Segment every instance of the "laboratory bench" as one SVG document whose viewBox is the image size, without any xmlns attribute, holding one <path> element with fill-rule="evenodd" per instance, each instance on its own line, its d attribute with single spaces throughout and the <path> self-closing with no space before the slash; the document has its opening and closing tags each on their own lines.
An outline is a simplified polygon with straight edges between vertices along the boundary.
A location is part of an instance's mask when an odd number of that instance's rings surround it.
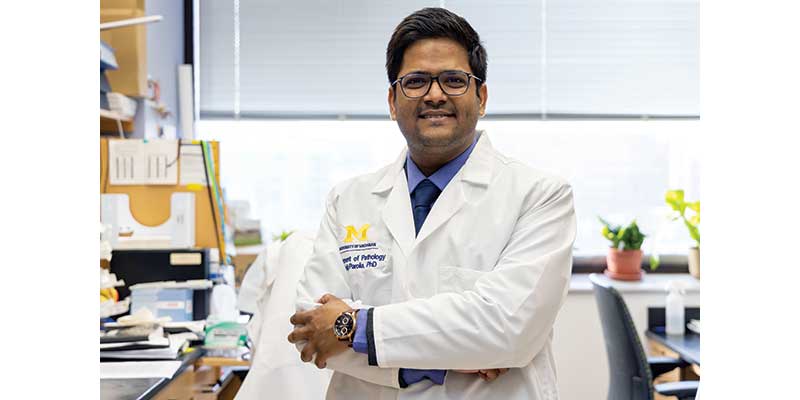
<svg viewBox="0 0 800 400">
<path fill-rule="evenodd" d="M 100 379 L 100 400 L 226 400 L 234 398 L 246 374 L 249 365 L 248 361 L 237 360 L 212 357 L 207 357 L 204 350 L 199 349 L 183 355 L 179 358 L 182 364 L 171 378 L 146 378 Z"/>
<path fill-rule="evenodd" d="M 194 383 L 194 364 L 205 354 L 204 350 L 196 350 L 185 354 L 180 357 L 181 365 L 171 378 L 138 378 L 100 379 L 100 400 L 111 400 L 188 399 L 192 398 L 192 387 Z M 138 361 L 126 361 L 133 363 Z"/>
</svg>

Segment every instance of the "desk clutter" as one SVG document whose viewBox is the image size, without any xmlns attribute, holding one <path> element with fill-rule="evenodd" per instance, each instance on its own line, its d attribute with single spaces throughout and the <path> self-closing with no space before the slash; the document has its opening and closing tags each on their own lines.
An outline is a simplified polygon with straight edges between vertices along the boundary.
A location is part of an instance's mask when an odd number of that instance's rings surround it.
<svg viewBox="0 0 800 400">
<path fill-rule="evenodd" d="M 259 221 L 248 218 L 247 209 L 239 207 L 236 221 L 230 217 L 220 179 L 219 142 L 194 140 L 191 66 L 180 67 L 181 128 L 177 130 L 170 109 L 175 106 L 162 101 L 161 92 L 173 87 L 159 82 L 165 76 L 152 76 L 147 63 L 148 24 L 164 20 L 163 16 L 146 14 L 144 0 L 102 0 L 100 6 L 100 285 L 99 337 L 101 384 L 101 398 L 231 399 L 239 385 L 230 385 L 233 395 L 217 397 L 232 378 L 217 366 L 210 367 L 201 361 L 207 354 L 236 355 L 236 364 L 249 354 L 246 331 L 235 307 L 229 300 L 234 284 L 234 271 L 228 249 L 233 249 L 234 230 L 248 243 L 260 243 Z M 171 23 L 169 17 L 160 24 Z"/>
<path fill-rule="evenodd" d="M 168 394 L 167 398 L 223 399 L 234 398 L 243 378 L 234 375 L 232 369 L 234 365 L 247 369 L 249 365 L 249 348 L 245 346 L 247 339 L 245 325 L 247 320 L 209 322 L 221 319 L 213 312 L 207 320 L 191 321 L 173 321 L 170 315 L 159 316 L 151 311 L 152 305 L 142 305 L 133 313 L 102 323 L 99 340 L 100 360 L 101 397 L 108 396 L 112 398 L 120 391 L 130 390 L 134 386 L 142 386 L 141 390 Z M 200 286 L 199 282 L 186 283 L 174 282 L 144 284 L 144 290 L 186 290 L 185 286 Z M 135 293 L 139 290 L 133 287 Z"/>
<path fill-rule="evenodd" d="M 170 326 L 170 317 L 156 317 L 148 308 L 144 307 L 130 315 L 119 318 L 117 322 L 108 322 L 103 324 L 100 334 L 100 359 L 139 360 L 175 360 L 188 348 L 191 341 L 197 341 L 203 338 L 203 324 L 198 324 L 193 327 L 185 326 Z"/>
<path fill-rule="evenodd" d="M 243 378 L 233 373 L 234 368 L 244 368 L 245 374 L 249 364 L 249 348 L 245 346 L 247 338 L 245 326 L 246 320 L 211 322 L 220 319 L 215 312 L 210 315 L 208 320 L 192 321 L 173 321 L 170 315 L 160 316 L 151 311 L 152 305 L 143 305 L 132 313 L 102 324 L 100 335 L 100 361 L 101 397 L 115 398 L 119 391 L 135 390 L 131 387 L 142 387 L 138 391 L 159 393 L 160 398 L 188 398 L 213 400 L 234 398 Z M 144 290 L 186 290 L 185 286 L 201 286 L 200 282 L 161 282 L 143 285 Z M 133 287 L 135 293 L 139 290 Z"/>
<path fill-rule="evenodd" d="M 183 282 L 156 282 L 139 284 L 131 286 L 131 315 L 121 317 L 115 322 L 108 322 L 103 325 L 105 331 L 101 332 L 101 357 L 112 358 L 148 359 L 153 358 L 175 359 L 190 341 L 202 341 L 202 346 L 216 356 L 231 357 L 239 357 L 248 352 L 245 347 L 247 343 L 246 320 L 240 321 L 232 287 L 225 284 L 217 285 L 212 292 L 211 312 L 205 320 L 193 320 L 193 291 L 206 291 L 213 286 L 210 280 L 195 280 Z M 132 354 L 128 350 L 141 350 Z"/>
</svg>

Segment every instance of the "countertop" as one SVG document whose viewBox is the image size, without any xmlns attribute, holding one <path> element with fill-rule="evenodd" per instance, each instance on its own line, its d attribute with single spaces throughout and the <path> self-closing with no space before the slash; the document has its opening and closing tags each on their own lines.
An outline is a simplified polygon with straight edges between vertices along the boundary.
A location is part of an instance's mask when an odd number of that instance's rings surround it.
<svg viewBox="0 0 800 400">
<path fill-rule="evenodd" d="M 611 279 L 602 274 L 598 274 L 603 279 L 612 283 L 612 286 L 621 292 L 656 292 L 661 293 L 665 292 L 667 283 L 671 280 L 675 280 L 682 283 L 687 293 L 700 293 L 700 281 L 688 274 L 650 273 L 652 274 L 643 273 L 642 281 L 620 281 Z M 592 292 L 592 285 L 589 279 L 589 274 L 573 274 L 570 283 L 569 293 Z"/>
</svg>

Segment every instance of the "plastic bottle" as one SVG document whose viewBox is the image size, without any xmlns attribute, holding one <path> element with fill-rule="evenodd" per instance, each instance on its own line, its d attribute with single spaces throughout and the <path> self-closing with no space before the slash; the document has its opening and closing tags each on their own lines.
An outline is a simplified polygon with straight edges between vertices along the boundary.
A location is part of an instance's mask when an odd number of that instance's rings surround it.
<svg viewBox="0 0 800 400">
<path fill-rule="evenodd" d="M 213 323 L 227 321 L 236 322 L 239 312 L 236 306 L 236 299 L 237 301 L 235 290 L 231 285 L 223 284 L 218 284 L 213 286 L 210 301 L 210 314 L 207 319 L 209 323 Z"/>
<path fill-rule="evenodd" d="M 666 299 L 666 333 L 669 335 L 683 335 L 685 331 L 685 325 L 684 327 L 685 315 L 683 295 L 683 287 L 676 281 L 670 280 L 667 285 L 667 289 L 669 292 Z"/>
</svg>

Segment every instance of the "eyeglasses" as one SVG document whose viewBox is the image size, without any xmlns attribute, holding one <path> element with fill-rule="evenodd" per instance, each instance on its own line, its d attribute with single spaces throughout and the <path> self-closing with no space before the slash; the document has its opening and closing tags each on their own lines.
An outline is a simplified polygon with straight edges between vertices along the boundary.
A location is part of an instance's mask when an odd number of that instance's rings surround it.
<svg viewBox="0 0 800 400">
<path fill-rule="evenodd" d="M 410 73 L 400 77 L 392 83 L 392 87 L 399 82 L 402 91 L 406 97 L 413 99 L 423 97 L 428 94 L 432 86 L 433 80 L 437 81 L 441 90 L 449 96 L 458 96 L 462 95 L 468 91 L 471 77 L 481 82 L 481 79 L 467 72 L 455 70 L 441 72 L 439 75 L 434 76 L 428 73 Z"/>
</svg>

